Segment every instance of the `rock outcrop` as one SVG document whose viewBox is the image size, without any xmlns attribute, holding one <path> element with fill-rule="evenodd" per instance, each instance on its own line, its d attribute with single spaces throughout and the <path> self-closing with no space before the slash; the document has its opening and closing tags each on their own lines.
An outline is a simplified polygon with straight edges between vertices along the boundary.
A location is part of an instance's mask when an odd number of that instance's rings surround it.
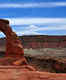
<svg viewBox="0 0 66 80">
<path fill-rule="evenodd" d="M 0 79 L 3 80 L 66 80 L 66 74 L 59 74 L 46 72 L 32 71 L 28 71 L 23 69 L 25 68 L 20 69 L 16 69 L 15 67 L 10 69 L 9 68 L 5 69 L 0 69 Z"/>
<path fill-rule="evenodd" d="M 13 64 L 17 65 L 23 63 L 23 64 L 27 64 L 27 62 L 24 56 L 24 52 L 23 47 L 15 32 L 14 33 L 9 25 L 9 21 L 0 19 L 0 31 L 2 31 L 6 36 L 6 51 L 5 56 L 8 57 L 16 58 L 16 56 L 18 60 L 19 59 L 18 61 L 13 62 Z"/>
<path fill-rule="evenodd" d="M 30 35 L 32 36 L 29 35 L 27 36 L 23 36 L 19 38 L 22 40 L 22 41 L 24 48 L 28 48 L 29 49 L 30 48 L 34 49 L 41 48 L 65 48 L 66 46 L 66 36 L 57 36 L 43 35 Z M 28 45 L 29 45 L 29 46 L 28 47 Z"/>
<path fill-rule="evenodd" d="M 26 36 L 20 36 L 19 39 L 21 40 L 21 44 L 22 44 L 24 49 L 28 49 L 32 48 L 33 49 L 46 48 L 66 48 L 66 36 L 57 36 L 43 35 L 30 35 L 32 36 L 28 35 L 29 36 L 24 35 Z M 0 47 L 4 47 L 5 50 L 5 46 L 6 42 L 5 38 L 1 38 L 0 41 Z M 2 50 L 3 51 L 1 48 L 0 52 Z"/>
<path fill-rule="evenodd" d="M 0 19 L 0 29 L 6 36 L 6 49 L 5 58 L 0 59 L 0 77 L 1 75 L 0 79 L 3 80 L 66 80 L 66 74 L 58 74 L 54 73 L 44 72 L 35 71 L 35 69 L 31 66 L 28 65 L 26 60 L 24 56 L 24 53 L 23 46 L 22 46 L 20 41 L 15 33 L 14 33 L 9 25 L 9 21 Z M 17 65 L 19 66 L 16 66 Z"/>
</svg>

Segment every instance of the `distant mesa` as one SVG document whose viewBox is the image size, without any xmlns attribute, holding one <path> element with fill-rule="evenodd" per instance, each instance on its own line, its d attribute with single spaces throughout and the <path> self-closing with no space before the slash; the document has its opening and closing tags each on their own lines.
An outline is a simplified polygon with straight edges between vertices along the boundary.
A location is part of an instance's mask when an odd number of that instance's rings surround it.
<svg viewBox="0 0 66 80">
<path fill-rule="evenodd" d="M 41 35 L 30 35 L 26 36 L 21 36 L 19 37 L 23 45 L 24 49 L 27 48 L 27 49 L 32 48 L 32 49 L 43 48 L 66 48 L 66 36 L 55 36 Z M 5 39 L 3 38 L 1 38 L 0 41 L 0 47 L 4 47 L 6 43 Z"/>
</svg>

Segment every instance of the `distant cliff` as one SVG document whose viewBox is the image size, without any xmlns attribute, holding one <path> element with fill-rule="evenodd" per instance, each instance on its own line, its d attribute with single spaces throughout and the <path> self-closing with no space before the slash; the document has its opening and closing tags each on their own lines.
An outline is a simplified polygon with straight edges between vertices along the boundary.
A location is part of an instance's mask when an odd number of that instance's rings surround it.
<svg viewBox="0 0 66 80">
<path fill-rule="evenodd" d="M 25 48 L 32 48 L 34 49 L 39 48 L 65 48 L 66 46 L 66 36 L 55 36 L 41 35 L 37 35 L 33 36 L 24 36 L 20 37 L 21 40 L 24 47 Z"/>
<path fill-rule="evenodd" d="M 23 47 L 29 49 L 30 48 L 34 49 L 43 48 L 66 48 L 66 36 L 55 36 L 41 35 L 33 35 L 29 36 L 20 36 L 19 38 L 21 41 L 23 45 Z M 1 38 L 0 41 L 0 50 L 3 48 L 5 48 L 6 40 Z"/>
</svg>

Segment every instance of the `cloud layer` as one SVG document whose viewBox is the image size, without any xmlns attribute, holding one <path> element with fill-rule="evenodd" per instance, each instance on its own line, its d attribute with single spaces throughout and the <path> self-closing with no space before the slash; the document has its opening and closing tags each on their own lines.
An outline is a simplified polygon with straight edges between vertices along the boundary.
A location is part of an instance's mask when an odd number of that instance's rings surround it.
<svg viewBox="0 0 66 80">
<path fill-rule="evenodd" d="M 20 36 L 23 35 L 45 35 L 48 34 L 46 35 L 51 34 L 46 32 L 50 31 L 49 32 L 51 31 L 52 33 L 51 33 L 53 36 L 54 32 L 52 32 L 52 31 L 56 31 L 57 35 L 60 34 L 61 36 L 62 32 L 63 31 L 65 31 L 66 29 L 66 18 L 5 18 L 3 19 L 8 19 L 10 22 L 10 24 L 15 32 L 18 33 L 16 34 Z M 60 32 L 60 30 L 61 31 L 61 35 Z M 3 33 L 0 34 L 3 35 Z M 64 34 L 65 34 L 64 32 L 63 35 Z"/>
<path fill-rule="evenodd" d="M 24 29 L 18 30 L 18 32 L 16 30 L 14 30 L 18 35 L 50 35 L 50 34 L 53 35 L 54 34 L 54 32 L 59 34 L 60 33 L 61 36 L 60 30 L 62 32 L 66 30 L 66 25 L 58 25 L 58 26 L 46 26 L 46 27 L 45 26 L 43 27 L 40 25 L 40 26 L 37 25 L 37 26 L 36 25 L 30 25 L 24 28 Z M 53 33 L 50 33 L 49 34 L 47 33 L 48 31 Z M 64 33 L 62 35 L 64 34 Z M 53 32 L 52 31 L 53 31 Z M 56 32 L 55 31 L 56 31 Z"/>
<path fill-rule="evenodd" d="M 0 8 L 46 8 L 57 7 L 61 7 L 65 6 L 66 8 L 66 2 L 42 2 L 38 3 L 2 3 L 0 4 Z"/>
<path fill-rule="evenodd" d="M 40 25 L 45 24 L 54 23 L 55 24 L 59 23 L 59 24 L 63 23 L 61 24 L 66 24 L 66 18 L 3 18 L 9 20 L 11 25 L 25 25 L 38 24 L 42 24 Z"/>
</svg>

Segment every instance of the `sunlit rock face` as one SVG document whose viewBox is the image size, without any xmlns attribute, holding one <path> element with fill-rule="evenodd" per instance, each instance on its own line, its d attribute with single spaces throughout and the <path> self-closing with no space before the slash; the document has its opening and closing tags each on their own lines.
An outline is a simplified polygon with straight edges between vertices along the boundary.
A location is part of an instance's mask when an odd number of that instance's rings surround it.
<svg viewBox="0 0 66 80">
<path fill-rule="evenodd" d="M 29 71 L 21 69 L 15 69 L 17 68 L 13 69 L 7 69 L 9 70 L 5 69 L 0 69 L 0 79 L 3 80 L 66 80 L 66 74 L 59 74 L 53 73 L 43 72 L 33 71 Z"/>
<path fill-rule="evenodd" d="M 7 20 L 0 19 L 0 31 L 2 31 L 6 36 L 6 54 L 9 55 L 13 54 L 14 56 L 14 54 L 18 55 L 16 54 L 21 55 L 19 54 L 24 55 L 24 52 L 23 47 L 15 32 L 13 32 L 13 31 L 9 25 L 9 21 Z M 17 50 L 17 51 L 16 52 L 16 50 Z"/>
<path fill-rule="evenodd" d="M 6 47 L 5 56 L 8 57 L 12 57 L 13 58 L 14 56 L 14 58 L 18 57 L 18 59 L 22 58 L 23 59 L 13 62 L 12 63 L 16 65 L 18 64 L 19 66 L 20 63 L 27 64 L 27 62 L 24 56 L 24 52 L 23 47 L 21 43 L 21 42 L 17 36 L 15 32 L 13 32 L 13 31 L 9 25 L 9 21 L 7 20 L 0 19 L 0 31 L 1 31 L 5 34 L 6 38 Z M 2 44 L 1 43 L 1 45 L 2 45 Z M 10 59 L 11 59 L 12 58 L 10 58 Z"/>
</svg>

